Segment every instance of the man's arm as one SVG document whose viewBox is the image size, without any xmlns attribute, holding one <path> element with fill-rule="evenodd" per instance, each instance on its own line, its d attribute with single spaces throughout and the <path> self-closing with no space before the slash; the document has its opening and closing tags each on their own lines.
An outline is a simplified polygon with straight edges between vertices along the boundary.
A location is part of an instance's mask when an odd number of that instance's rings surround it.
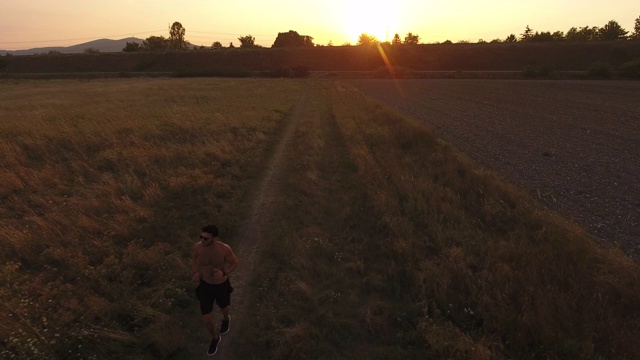
<svg viewBox="0 0 640 360">
<path fill-rule="evenodd" d="M 225 257 L 225 262 L 224 271 L 227 275 L 228 274 L 232 272 L 235 271 L 238 266 L 238 260 L 232 250 L 229 246 L 227 246 L 227 250 L 228 250 L 227 254 Z"/>
</svg>

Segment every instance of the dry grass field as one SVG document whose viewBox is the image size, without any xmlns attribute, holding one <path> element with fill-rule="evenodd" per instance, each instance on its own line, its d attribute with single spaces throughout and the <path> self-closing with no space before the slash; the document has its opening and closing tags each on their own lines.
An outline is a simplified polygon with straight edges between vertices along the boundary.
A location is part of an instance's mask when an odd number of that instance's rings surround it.
<svg viewBox="0 0 640 360">
<path fill-rule="evenodd" d="M 110 354 L 115 357 L 167 357 L 189 351 L 188 341 L 199 338 L 190 334 L 188 325 L 200 324 L 195 305 L 189 278 L 191 249 L 203 224 L 216 221 L 228 237 L 239 224 L 243 197 L 252 180 L 258 176 L 262 158 L 300 91 L 300 84 L 283 82 L 144 79 L 134 80 L 7 82 L 0 84 L 0 266 L 0 333 L 2 358 L 105 358 Z"/>
<path fill-rule="evenodd" d="M 0 82 L 0 357 L 11 359 L 71 358 L 192 359 L 205 352 L 207 342 L 190 281 L 189 254 L 203 223 L 214 222 L 221 226 L 223 239 L 238 250 L 244 271 L 234 275 L 236 305 L 231 333 L 222 343 L 224 359 L 419 359 L 538 359 L 609 358 L 632 359 L 640 357 L 640 266 L 621 252 L 598 245 L 580 226 L 549 210 L 534 197 L 483 167 L 434 135 L 431 129 L 371 99 L 348 82 L 328 80 L 126 79 L 121 80 Z"/>
</svg>

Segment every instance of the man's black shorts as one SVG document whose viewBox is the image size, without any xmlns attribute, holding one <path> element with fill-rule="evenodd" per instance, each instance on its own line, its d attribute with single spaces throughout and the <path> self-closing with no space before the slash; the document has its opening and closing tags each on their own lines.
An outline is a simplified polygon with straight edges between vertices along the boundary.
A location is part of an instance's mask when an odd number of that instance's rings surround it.
<svg viewBox="0 0 640 360">
<path fill-rule="evenodd" d="M 230 305 L 230 295 L 233 289 L 228 278 L 224 283 L 212 285 L 206 282 L 201 279 L 199 284 L 195 291 L 200 303 L 201 313 L 203 315 L 210 314 L 213 310 L 213 304 L 215 303 L 222 309 Z"/>
</svg>

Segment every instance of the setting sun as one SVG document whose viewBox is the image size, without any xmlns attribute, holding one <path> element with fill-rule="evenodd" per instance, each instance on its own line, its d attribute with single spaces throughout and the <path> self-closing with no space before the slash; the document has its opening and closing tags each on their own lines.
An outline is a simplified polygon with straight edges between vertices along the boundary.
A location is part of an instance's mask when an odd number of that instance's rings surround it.
<svg viewBox="0 0 640 360">
<path fill-rule="evenodd" d="M 390 41 L 397 30 L 397 15 L 395 7 L 390 7 L 386 1 L 351 1 L 345 5 L 343 20 L 343 26 L 346 38 L 351 42 L 355 44 L 358 40 L 359 36 L 364 33 L 375 37 L 381 41 Z"/>
<path fill-rule="evenodd" d="M 292 30 L 312 38 L 315 45 L 332 45 L 356 44 L 361 34 L 365 33 L 383 41 L 391 41 L 396 33 L 403 39 L 409 32 L 419 35 L 419 43 L 453 42 L 504 39 L 513 34 L 518 37 L 528 24 L 534 31 L 568 31 L 571 27 L 602 26 L 612 19 L 618 21 L 623 28 L 632 32 L 638 9 L 637 0 L 620 0 L 594 3 L 576 17 L 575 1 L 563 0 L 555 1 L 552 7 L 544 6 L 530 7 L 526 3 L 506 5 L 504 0 L 480 2 L 471 0 L 449 1 L 426 1 L 412 0 L 386 1 L 340 0 L 306 1 L 282 0 L 268 3 L 250 0 L 246 2 L 215 2 L 204 0 L 188 2 L 189 6 L 177 6 L 174 0 L 156 0 L 150 8 L 146 1 L 115 0 L 108 2 L 79 2 L 71 6 L 66 1 L 50 2 L 43 8 L 41 0 L 24 0 L 20 1 L 6 1 L 0 14 L 0 55 L 7 51 L 72 46 L 100 39 L 121 39 L 134 36 L 138 43 L 151 36 L 167 36 L 169 27 L 177 20 L 185 27 L 187 41 L 194 45 L 210 48 L 215 41 L 227 46 L 232 43 L 238 47 L 240 38 L 249 34 L 255 37 L 255 44 L 271 48 L 279 33 Z M 146 16 L 133 16 L 142 13 Z"/>
</svg>

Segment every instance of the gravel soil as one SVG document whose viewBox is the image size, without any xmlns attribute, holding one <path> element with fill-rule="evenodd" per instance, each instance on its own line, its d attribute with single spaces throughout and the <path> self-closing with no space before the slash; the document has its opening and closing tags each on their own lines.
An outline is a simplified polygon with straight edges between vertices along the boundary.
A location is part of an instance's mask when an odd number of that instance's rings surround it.
<svg viewBox="0 0 640 360">
<path fill-rule="evenodd" d="M 517 186 L 523 187 L 549 207 L 577 221 L 599 241 L 620 248 L 636 260 L 640 259 L 640 82 L 622 81 L 489 80 L 353 80 L 352 82 L 368 95 L 433 128 L 438 136 L 449 142 L 481 165 L 499 173 Z"/>
</svg>

